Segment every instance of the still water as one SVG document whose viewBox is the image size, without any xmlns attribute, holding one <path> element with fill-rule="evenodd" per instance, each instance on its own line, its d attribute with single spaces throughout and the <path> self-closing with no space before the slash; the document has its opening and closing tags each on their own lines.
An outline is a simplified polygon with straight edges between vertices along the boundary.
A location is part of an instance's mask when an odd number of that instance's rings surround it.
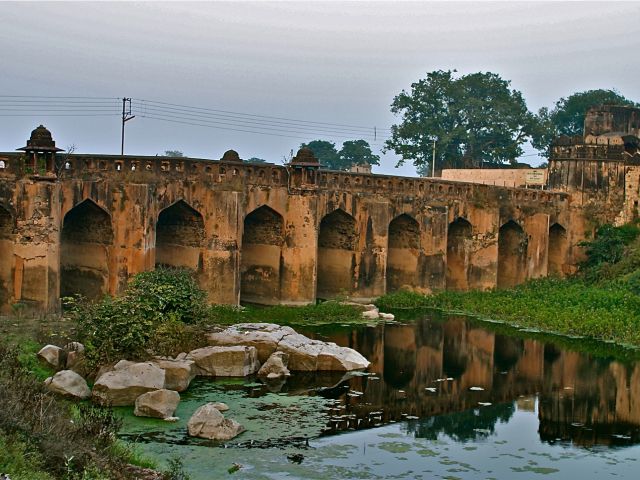
<svg viewBox="0 0 640 480">
<path fill-rule="evenodd" d="M 255 379 L 195 380 L 183 397 L 176 413 L 179 423 L 133 417 L 131 408 L 119 408 L 125 420 L 123 438 L 137 443 L 140 451 L 163 466 L 171 458 L 180 458 L 192 480 L 227 478 L 258 479 L 433 479 L 481 479 L 576 478 L 584 479 L 640 478 L 640 354 L 608 345 L 523 332 L 458 316 L 426 314 L 410 321 L 354 329 L 340 326 L 300 330 L 307 335 L 355 348 L 373 362 L 367 374 L 318 376 L 295 374 L 282 385 L 264 385 Z M 225 445 L 187 437 L 186 422 L 199 405 L 212 401 L 223 401 L 232 407 L 225 415 L 242 423 L 248 430 Z M 234 473 L 227 472 L 235 463 L 242 467 Z"/>
</svg>

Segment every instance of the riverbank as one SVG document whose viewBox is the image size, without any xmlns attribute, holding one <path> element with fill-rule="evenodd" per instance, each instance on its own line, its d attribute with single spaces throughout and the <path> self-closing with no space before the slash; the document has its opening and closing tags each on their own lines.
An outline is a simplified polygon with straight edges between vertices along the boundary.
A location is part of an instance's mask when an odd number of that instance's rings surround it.
<svg viewBox="0 0 640 480">
<path fill-rule="evenodd" d="M 590 285 L 579 279 L 562 280 L 558 279 L 542 279 L 529 282 L 513 289 L 504 290 L 457 292 L 445 291 L 428 296 L 407 292 L 401 292 L 385 295 L 376 301 L 377 306 L 386 311 L 431 308 L 435 308 L 450 312 L 468 314 L 506 322 L 516 326 L 536 329 L 571 336 L 581 336 L 623 344 L 640 346 L 640 296 L 628 290 L 611 285 L 604 287 Z"/>
</svg>

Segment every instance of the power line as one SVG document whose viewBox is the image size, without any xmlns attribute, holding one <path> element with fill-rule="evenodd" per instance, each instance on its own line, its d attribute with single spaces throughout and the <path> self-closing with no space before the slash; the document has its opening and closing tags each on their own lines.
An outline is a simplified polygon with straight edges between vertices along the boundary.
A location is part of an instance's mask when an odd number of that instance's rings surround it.
<svg viewBox="0 0 640 480">
<path fill-rule="evenodd" d="M 342 132 L 320 131 L 307 128 L 298 128 L 294 126 L 283 126 L 252 122 L 248 123 L 230 121 L 222 119 L 210 119 L 206 117 L 187 114 L 178 114 L 174 112 L 167 112 L 162 110 L 150 109 L 145 110 L 137 109 L 134 112 L 141 117 L 145 118 L 158 117 L 197 122 L 201 124 L 205 123 L 210 126 L 219 125 L 254 129 L 252 131 L 259 130 L 267 132 L 290 133 L 312 136 L 328 136 L 348 139 L 352 139 L 355 135 L 347 135 Z M 366 135 L 358 135 L 362 137 Z"/>
<path fill-rule="evenodd" d="M 154 120 L 180 124 L 205 127 L 217 129 L 234 131 L 248 133 L 271 136 L 275 136 L 288 138 L 292 138 L 300 140 L 308 140 L 309 136 L 295 135 L 290 135 L 278 133 L 265 132 L 222 126 L 217 126 L 205 123 L 200 123 L 183 120 L 175 120 L 164 117 L 150 115 L 150 114 L 145 115 L 139 114 L 142 117 Z M 376 144 L 370 144 L 372 146 L 377 147 L 381 147 L 384 145 Z"/>
<path fill-rule="evenodd" d="M 322 132 L 326 132 L 329 134 L 348 134 L 352 136 L 366 136 L 374 138 L 377 136 L 374 129 L 370 129 L 363 131 L 347 128 L 310 125 L 300 124 L 288 121 L 272 120 L 267 121 L 258 119 L 238 117 L 233 115 L 212 113 L 204 113 L 187 109 L 168 107 L 161 107 L 141 103 L 135 107 L 137 112 L 142 115 L 149 112 L 157 114 L 170 114 L 202 119 L 210 119 L 239 122 L 235 125 L 265 126 L 274 127 L 280 127 L 284 129 L 293 129 L 301 131 Z"/>
<path fill-rule="evenodd" d="M 183 105 L 144 99 L 136 99 L 144 102 L 170 106 L 187 108 L 196 110 L 200 110 L 212 112 L 232 114 L 236 115 L 261 118 L 275 120 L 282 120 L 303 123 L 334 126 L 347 127 L 359 129 L 366 129 L 371 130 L 375 127 L 369 127 L 358 125 L 341 124 L 335 123 L 311 121 L 307 120 L 296 119 L 283 117 L 252 114 L 216 109 Z M 390 129 L 378 129 L 381 130 L 386 130 L 390 131 Z"/>
<path fill-rule="evenodd" d="M 362 138 L 371 141 L 371 146 L 382 148 L 382 144 L 376 141 L 385 141 L 385 136 L 380 137 L 379 132 L 391 130 L 354 125 L 294 119 L 290 118 L 256 114 L 250 114 L 210 108 L 184 105 L 145 99 L 131 99 L 132 106 L 131 111 L 141 117 L 161 121 L 255 134 L 307 140 L 320 137 L 348 139 Z M 119 115 L 121 98 L 109 97 L 0 95 L 0 117 L 23 117 L 41 114 L 56 117 L 67 117 L 112 116 Z"/>
</svg>

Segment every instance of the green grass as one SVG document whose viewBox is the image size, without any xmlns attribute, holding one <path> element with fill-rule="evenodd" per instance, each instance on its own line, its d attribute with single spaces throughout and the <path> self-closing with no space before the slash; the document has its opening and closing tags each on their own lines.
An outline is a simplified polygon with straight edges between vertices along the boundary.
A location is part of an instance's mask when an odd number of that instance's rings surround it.
<svg viewBox="0 0 640 480">
<path fill-rule="evenodd" d="M 229 306 L 217 305 L 210 308 L 209 318 L 212 322 L 225 325 L 246 322 L 263 322 L 294 326 L 306 326 L 346 324 L 351 325 L 364 323 L 360 309 L 350 305 L 343 305 L 338 302 L 328 301 L 317 305 L 299 306 L 285 306 L 281 305 L 266 307 L 249 306 L 241 309 Z"/>
<path fill-rule="evenodd" d="M 376 301 L 376 305 L 383 311 L 402 309 L 436 308 L 451 312 L 466 313 L 503 321 L 522 327 L 533 328 L 565 335 L 580 336 L 619 343 L 640 346 L 640 296 L 618 282 L 598 285 L 590 284 L 580 279 L 565 280 L 548 278 L 531 281 L 512 289 L 485 291 L 453 292 L 447 291 L 428 296 L 407 292 L 400 292 L 383 296 Z"/>
<path fill-rule="evenodd" d="M 12 480 L 53 480 L 53 477 L 44 471 L 41 459 L 37 449 L 31 445 L 27 440 L 16 435 L 10 435 L 0 430 L 0 472 L 8 474 Z"/>
</svg>

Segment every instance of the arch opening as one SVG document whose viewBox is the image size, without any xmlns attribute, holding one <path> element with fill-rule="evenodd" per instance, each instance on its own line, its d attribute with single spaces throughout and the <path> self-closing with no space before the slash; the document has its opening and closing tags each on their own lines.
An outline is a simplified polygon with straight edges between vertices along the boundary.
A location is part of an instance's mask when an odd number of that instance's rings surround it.
<svg viewBox="0 0 640 480">
<path fill-rule="evenodd" d="M 0 296 L 0 309 L 8 306 L 12 295 L 12 280 L 13 248 L 14 250 L 13 237 L 14 225 L 13 218 L 10 212 L 0 205 Z"/>
<path fill-rule="evenodd" d="M 399 289 L 403 286 L 409 286 L 413 287 L 418 285 L 418 264 L 420 252 L 420 227 L 417 221 L 412 217 L 406 214 L 402 214 L 391 221 L 389 225 L 388 234 L 388 247 L 386 284 L 387 292 L 391 292 Z"/>
<path fill-rule="evenodd" d="M 262 206 L 248 214 L 244 220 L 241 256 L 241 291 L 240 298 L 241 302 L 263 304 L 276 304 L 280 301 L 282 265 L 282 247 L 284 243 L 284 219 L 279 213 L 266 206 Z"/>
<path fill-rule="evenodd" d="M 356 252 L 359 239 L 355 219 L 344 211 L 338 209 L 324 217 L 320 224 L 318 240 L 317 277 L 317 297 L 324 299 L 333 298 L 342 294 L 350 294 L 354 291 L 356 279 L 355 273 L 356 259 Z"/>
<path fill-rule="evenodd" d="M 567 247 L 568 245 L 566 228 L 555 222 L 549 229 L 548 252 L 548 276 L 564 276 L 564 271 L 563 267 L 566 262 Z"/>
<path fill-rule="evenodd" d="M 160 266 L 188 268 L 197 271 L 202 270 L 202 261 L 201 248 L 204 242 L 205 235 L 204 230 L 204 221 L 202 215 L 182 200 L 180 200 L 160 212 L 156 226 L 156 267 Z"/>
<path fill-rule="evenodd" d="M 512 220 L 510 220 L 499 228 L 498 247 L 498 260 L 497 283 L 497 288 L 509 288 L 517 285 L 523 282 L 527 278 L 526 271 L 527 250 L 528 242 L 527 237 L 522 227 Z"/>
<path fill-rule="evenodd" d="M 60 265 L 60 291 L 62 297 L 78 294 L 90 300 L 98 299 L 108 292 L 109 280 L 109 261 L 114 239 L 111 218 L 107 212 L 92 201 L 87 199 L 77 205 L 64 216 L 61 236 Z"/>
<path fill-rule="evenodd" d="M 460 217 L 449 224 L 447 238 L 447 253 L 446 288 L 450 290 L 467 290 L 469 287 L 469 270 L 470 250 L 472 235 L 472 224 L 465 219 Z"/>
</svg>

